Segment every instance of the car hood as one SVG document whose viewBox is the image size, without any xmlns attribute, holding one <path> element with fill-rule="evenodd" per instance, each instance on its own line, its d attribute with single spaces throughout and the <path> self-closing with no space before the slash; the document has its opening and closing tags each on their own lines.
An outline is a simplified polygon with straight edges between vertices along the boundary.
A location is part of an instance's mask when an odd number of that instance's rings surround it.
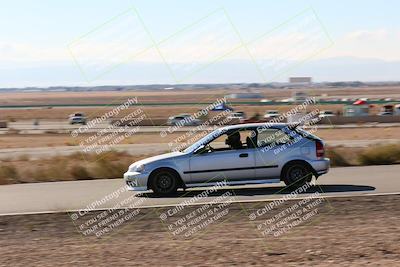
<svg viewBox="0 0 400 267">
<path fill-rule="evenodd" d="M 151 157 L 135 162 L 132 164 L 131 164 L 129 168 L 130 168 L 137 165 L 153 163 L 154 162 L 161 160 L 172 158 L 183 155 L 186 153 L 176 151 L 178 152 L 173 152 L 159 155 Z"/>
</svg>

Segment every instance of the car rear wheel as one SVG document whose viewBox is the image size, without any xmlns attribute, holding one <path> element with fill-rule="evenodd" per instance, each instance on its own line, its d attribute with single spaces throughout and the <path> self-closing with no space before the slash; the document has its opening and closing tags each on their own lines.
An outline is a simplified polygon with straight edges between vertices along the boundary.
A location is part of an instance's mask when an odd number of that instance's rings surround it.
<svg viewBox="0 0 400 267">
<path fill-rule="evenodd" d="M 307 182 L 311 182 L 312 176 L 312 172 L 309 167 L 306 164 L 298 162 L 300 163 L 296 163 L 290 164 L 284 168 L 282 180 L 284 181 L 287 186 L 294 186 L 298 187 L 303 185 Z"/>
<path fill-rule="evenodd" d="M 176 192 L 177 191 L 178 183 L 178 179 L 175 174 L 171 171 L 167 170 L 159 170 L 161 171 L 156 171 L 152 176 L 151 183 L 151 187 L 152 189 L 156 194 L 165 195 L 171 194 Z"/>
</svg>

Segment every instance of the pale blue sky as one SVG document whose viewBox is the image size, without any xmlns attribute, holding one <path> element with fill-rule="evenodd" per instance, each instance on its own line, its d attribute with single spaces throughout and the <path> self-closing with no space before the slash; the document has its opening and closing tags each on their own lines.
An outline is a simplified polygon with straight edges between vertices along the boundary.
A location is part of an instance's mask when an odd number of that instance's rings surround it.
<svg viewBox="0 0 400 267">
<path fill-rule="evenodd" d="M 62 45 L 68 42 L 86 30 L 91 29 L 132 6 L 136 7 L 151 30 L 157 35 L 167 35 L 195 18 L 200 17 L 220 7 L 225 7 L 232 17 L 235 24 L 243 35 L 250 35 L 256 32 L 261 32 L 278 24 L 283 20 L 305 8 L 312 6 L 316 11 L 334 38 L 353 31 L 383 29 L 398 30 L 400 25 L 399 13 L 400 7 L 400 2 L 395 0 L 388 1 L 364 0 L 341 1 L 301 0 L 266 1 L 260 0 L 247 1 L 217 0 L 192 0 L 188 1 L 176 0 L 144 0 L 140 1 L 128 0 L 73 0 L 65 1 L 43 0 L 1 0 L 0 17 L 0 41 L 5 42 L 23 42 L 39 44 L 45 42 L 49 44 Z"/>
<path fill-rule="evenodd" d="M 64 1 L 44 0 L 1 0 L 0 17 L 0 69 L 11 68 L 15 69 L 54 65 L 72 66 L 74 63 L 67 49 L 68 45 L 78 37 L 90 31 L 111 18 L 130 8 L 135 7 L 156 42 L 174 33 L 183 27 L 219 8 L 223 7 L 229 15 L 238 32 L 245 41 L 253 38 L 275 27 L 289 18 L 310 7 L 315 11 L 334 43 L 332 47 L 315 57 L 319 59 L 341 57 L 373 58 L 388 61 L 400 61 L 400 21 L 398 13 L 400 9 L 400 2 L 393 0 L 378 1 L 366 0 L 341 1 L 303 0 L 270 1 L 254 0 L 239 1 L 225 0 L 192 0 L 188 1 L 176 0 L 87 0 L 83 1 L 75 0 Z M 4 77 L 0 81 L 11 86 L 13 81 L 8 82 Z M 74 84 L 79 83 L 75 77 L 70 83 Z M 69 81 L 58 81 L 61 84 Z"/>
</svg>

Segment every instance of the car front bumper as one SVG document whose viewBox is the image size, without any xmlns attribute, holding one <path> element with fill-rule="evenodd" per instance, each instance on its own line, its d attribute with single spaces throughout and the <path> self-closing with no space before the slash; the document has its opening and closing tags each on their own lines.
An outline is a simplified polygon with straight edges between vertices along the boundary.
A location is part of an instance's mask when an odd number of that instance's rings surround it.
<svg viewBox="0 0 400 267">
<path fill-rule="evenodd" d="M 144 191 L 148 190 L 147 184 L 148 180 L 148 174 L 146 173 L 133 172 L 127 171 L 129 172 L 124 173 L 124 180 L 130 190 L 135 191 Z"/>
</svg>

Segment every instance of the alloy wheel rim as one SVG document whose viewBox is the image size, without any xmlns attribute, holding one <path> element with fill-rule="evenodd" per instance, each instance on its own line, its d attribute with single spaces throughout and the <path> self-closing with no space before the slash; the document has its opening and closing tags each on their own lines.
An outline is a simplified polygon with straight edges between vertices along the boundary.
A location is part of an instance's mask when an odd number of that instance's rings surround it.
<svg viewBox="0 0 400 267">
<path fill-rule="evenodd" d="M 163 175 L 159 177 L 157 184 L 158 188 L 163 191 L 167 191 L 172 185 L 172 178 L 170 176 L 166 175 Z"/>
<path fill-rule="evenodd" d="M 297 181 L 302 180 L 300 179 L 304 178 L 305 174 L 304 169 L 300 167 L 292 167 L 292 168 L 289 172 L 289 176 L 292 180 Z"/>
</svg>

